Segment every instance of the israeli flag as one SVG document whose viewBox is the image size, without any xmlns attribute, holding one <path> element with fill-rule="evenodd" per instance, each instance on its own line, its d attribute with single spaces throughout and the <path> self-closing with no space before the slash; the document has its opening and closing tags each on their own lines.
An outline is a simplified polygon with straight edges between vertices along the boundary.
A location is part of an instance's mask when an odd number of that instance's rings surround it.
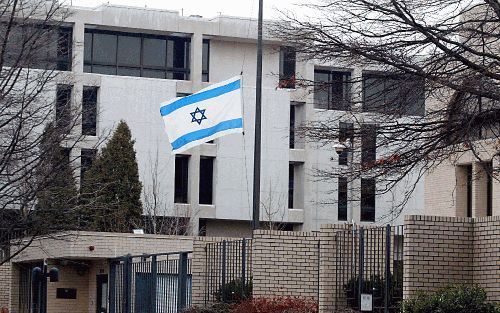
<svg viewBox="0 0 500 313">
<path fill-rule="evenodd" d="M 235 133 L 241 133 L 243 130 L 243 122 L 241 104 L 241 77 L 237 76 L 204 89 L 194 94 L 184 97 L 172 99 L 161 104 L 160 113 L 163 118 L 166 130 L 172 149 L 172 154 L 180 153 L 192 147 L 225 135 Z"/>
</svg>

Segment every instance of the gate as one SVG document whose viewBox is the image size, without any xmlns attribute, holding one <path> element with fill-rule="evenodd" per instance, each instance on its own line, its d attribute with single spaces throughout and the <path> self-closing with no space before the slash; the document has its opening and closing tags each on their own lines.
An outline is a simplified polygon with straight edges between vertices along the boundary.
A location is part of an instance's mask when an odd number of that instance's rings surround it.
<svg viewBox="0 0 500 313">
<path fill-rule="evenodd" d="M 109 313 L 177 313 L 191 305 L 191 260 L 189 256 L 192 252 L 173 252 L 171 253 L 149 254 L 134 256 L 129 255 L 112 260 L 110 264 L 109 291 Z"/>
<path fill-rule="evenodd" d="M 216 302 L 225 302 L 227 303 L 236 302 L 240 300 L 250 298 L 252 293 L 252 265 L 251 261 L 252 239 L 240 239 L 242 240 L 216 242 L 207 244 L 205 249 L 206 253 L 205 286 L 205 304 Z"/>
<path fill-rule="evenodd" d="M 371 306 L 373 312 L 396 312 L 403 295 L 403 226 L 392 226 L 388 225 L 384 227 L 362 227 L 339 231 L 335 236 L 336 245 L 335 260 L 335 308 L 339 310 L 345 308 L 350 308 L 356 310 L 365 310 Z"/>
</svg>

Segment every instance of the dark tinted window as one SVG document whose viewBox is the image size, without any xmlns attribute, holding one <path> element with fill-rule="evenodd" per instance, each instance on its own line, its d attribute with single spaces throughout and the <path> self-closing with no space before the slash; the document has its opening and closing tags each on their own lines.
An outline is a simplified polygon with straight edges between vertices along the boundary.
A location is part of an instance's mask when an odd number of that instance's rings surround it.
<svg viewBox="0 0 500 313">
<path fill-rule="evenodd" d="M 375 196 L 376 190 L 375 179 L 361 179 L 361 221 L 375 221 Z"/>
<path fill-rule="evenodd" d="M 362 148 L 361 146 L 362 153 L 361 160 L 363 165 L 368 166 L 373 163 L 376 159 L 376 145 L 377 129 L 375 125 L 368 125 L 364 124 L 366 125 L 362 125 L 361 134 L 361 142 Z"/>
<path fill-rule="evenodd" d="M 91 167 L 94 160 L 96 156 L 97 151 L 93 149 L 81 149 L 81 161 L 80 174 L 80 178 L 81 184 L 85 179 L 85 174 L 87 170 Z"/>
<path fill-rule="evenodd" d="M 316 70 L 315 73 L 314 83 L 315 87 L 314 94 L 314 106 L 319 109 L 338 110 L 350 110 L 351 106 L 350 91 L 350 83 L 351 77 L 350 73 L 346 72 L 327 71 L 321 70 Z"/>
<path fill-rule="evenodd" d="M 289 166 L 289 178 L 288 197 L 288 208 L 293 209 L 294 207 L 294 190 L 295 180 L 294 182 L 295 174 L 295 167 L 293 163 L 290 163 Z"/>
<path fill-rule="evenodd" d="M 98 87 L 90 87 L 84 86 L 83 90 L 82 109 L 82 134 L 85 135 L 96 136 L 97 111 L 97 95 Z"/>
<path fill-rule="evenodd" d="M 189 58 L 190 40 L 187 38 L 176 37 L 156 36 L 144 34 L 134 34 L 95 30 L 86 30 L 85 37 L 85 42 L 84 71 L 111 75 L 136 76 L 185 80 L 189 80 Z"/>
<path fill-rule="evenodd" d="M 399 115 L 423 115 L 425 111 L 425 89 L 424 80 L 420 78 L 407 75 L 397 75 L 378 73 L 363 73 L 363 111 L 370 112 L 375 112 Z"/>
<path fill-rule="evenodd" d="M 206 40 L 203 40 L 202 62 L 202 81 L 204 82 L 208 82 L 209 80 L 209 69 L 210 49 L 210 41 L 205 39 Z"/>
<path fill-rule="evenodd" d="M 350 145 L 352 145 L 354 137 L 354 130 L 353 125 L 352 123 L 348 123 L 340 122 L 339 125 L 339 141 L 342 142 L 346 142 L 349 138 L 350 142 Z M 348 157 L 350 152 L 349 149 L 345 149 L 339 156 L 339 165 L 347 165 L 348 163 Z"/>
<path fill-rule="evenodd" d="M 291 105 L 290 108 L 290 113 L 289 140 L 289 148 L 292 149 L 295 147 L 295 105 Z"/>
<path fill-rule="evenodd" d="M 347 178 L 343 177 L 339 177 L 338 180 L 338 220 L 341 221 L 346 221 L 347 219 L 347 215 L 348 195 L 347 191 L 348 189 L 348 185 Z"/>
<path fill-rule="evenodd" d="M 125 36 L 118 36 L 118 66 L 135 66 L 139 67 L 141 63 L 141 37 Z"/>
<path fill-rule="evenodd" d="M 66 129 L 70 127 L 71 119 L 71 103 L 72 85 L 57 85 L 56 96 L 56 123 L 57 127 L 62 129 Z"/>
<path fill-rule="evenodd" d="M 295 83 L 296 61 L 296 53 L 294 47 L 280 47 L 280 56 L 279 63 L 280 67 L 279 72 L 279 88 L 295 88 Z"/>
<path fill-rule="evenodd" d="M 72 28 L 61 28 L 59 31 L 58 47 L 57 54 L 57 69 L 63 71 L 67 71 L 71 70 L 72 60 Z"/>
<path fill-rule="evenodd" d="M 174 203 L 188 203 L 188 172 L 189 156 L 180 155 L 176 155 L 175 162 L 175 170 Z"/>
<path fill-rule="evenodd" d="M 213 174 L 214 158 L 210 157 L 200 157 L 200 173 L 199 196 L 199 204 L 213 204 Z"/>
</svg>

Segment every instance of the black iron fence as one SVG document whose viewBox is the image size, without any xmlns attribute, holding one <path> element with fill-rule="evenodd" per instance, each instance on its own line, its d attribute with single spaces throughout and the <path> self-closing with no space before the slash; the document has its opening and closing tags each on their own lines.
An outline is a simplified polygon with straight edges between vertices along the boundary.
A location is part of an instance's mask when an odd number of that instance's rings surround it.
<svg viewBox="0 0 500 313">
<path fill-rule="evenodd" d="M 252 294 L 252 239 L 243 239 L 242 240 L 215 242 L 217 243 L 210 243 L 206 245 L 205 296 L 205 304 L 216 302 L 228 302 L 226 303 L 236 302 L 242 299 L 250 298 Z"/>
<path fill-rule="evenodd" d="M 126 256 L 112 260 L 110 265 L 109 290 L 109 313 L 177 313 L 191 305 L 191 284 L 192 280 L 190 252 L 174 252 L 172 253 L 151 254 L 136 256 Z"/>
<path fill-rule="evenodd" d="M 361 228 L 336 232 L 335 275 L 335 308 L 339 310 L 345 308 L 350 308 L 356 310 L 367 310 L 371 307 L 372 312 L 396 312 L 403 295 L 403 226 L 388 226 L 382 227 Z"/>
</svg>

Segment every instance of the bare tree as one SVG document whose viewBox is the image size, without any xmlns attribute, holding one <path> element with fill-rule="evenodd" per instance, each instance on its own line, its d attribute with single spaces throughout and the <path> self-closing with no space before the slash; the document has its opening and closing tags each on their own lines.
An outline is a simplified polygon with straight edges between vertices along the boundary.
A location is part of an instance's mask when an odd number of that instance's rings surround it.
<svg viewBox="0 0 500 313">
<path fill-rule="evenodd" d="M 287 198 L 288 194 L 279 192 L 276 183 L 273 183 L 273 179 L 270 179 L 269 184 L 269 189 L 267 195 L 261 201 L 261 206 L 264 210 L 263 221 L 262 219 L 263 228 L 270 230 L 282 230 L 284 225 L 284 221 L 286 212 Z"/>
<path fill-rule="evenodd" d="M 328 180 L 343 176 L 352 179 L 363 177 L 376 177 L 378 194 L 387 193 L 411 174 L 415 182 L 441 163 L 470 152 L 478 162 L 489 161 L 500 156 L 500 7 L 499 1 L 481 0 L 321 0 L 306 5 L 300 16 L 289 11 L 282 13 L 282 21 L 273 26 L 272 33 L 296 48 L 299 57 L 328 65 L 333 64 L 341 68 L 364 67 L 363 77 L 348 77 L 344 82 L 352 92 L 352 98 L 331 91 L 333 84 L 339 84 L 338 80 L 308 80 L 298 75 L 296 85 L 315 92 L 315 102 L 321 101 L 325 92 L 338 97 L 327 101 L 334 101 L 339 114 L 331 115 L 322 120 L 306 124 L 302 129 L 303 135 L 310 141 L 331 146 L 334 141 L 344 140 L 339 122 L 349 122 L 355 124 L 351 135 L 352 167 L 321 170 L 316 173 L 318 178 Z M 378 149 L 376 157 L 360 153 L 358 148 L 363 147 L 363 125 L 368 123 L 376 127 L 377 138 L 373 148 Z M 498 180 L 500 168 L 488 166 L 488 173 Z M 401 209 L 416 185 L 407 189 L 405 199 L 396 207 Z M 386 152 L 378 156 L 378 150 Z"/>
<path fill-rule="evenodd" d="M 64 23 L 70 12 L 58 1 L 30 0 L 6 0 L 0 2 L 0 249 L 3 255 L 0 259 L 0 266 L 15 255 L 8 255 L 8 248 L 14 239 L 26 235 L 29 240 L 13 242 L 18 245 L 17 254 L 29 245 L 38 236 L 60 230 L 48 220 L 39 218 L 36 213 L 37 197 L 57 176 L 58 167 L 49 167 L 47 159 L 56 154 L 50 152 L 65 148 L 72 148 L 80 141 L 81 135 L 78 109 L 71 105 L 71 93 L 62 93 L 66 99 L 58 99 L 59 107 L 55 105 L 55 92 L 57 84 L 70 84 L 71 76 L 63 72 L 71 69 L 71 29 Z M 52 132 L 43 132 L 47 125 L 52 123 L 54 127 Z M 75 161 L 69 157 L 60 162 L 70 162 Z M 59 215 L 63 212 L 52 212 Z"/>
<path fill-rule="evenodd" d="M 188 207 L 184 208 L 176 206 L 169 201 L 169 197 L 173 198 L 172 194 L 165 193 L 166 187 L 161 183 L 164 176 L 164 170 L 159 165 L 159 154 L 158 149 L 153 157 L 150 154 L 148 163 L 150 180 L 145 182 L 143 187 L 144 225 L 148 233 L 157 234 L 182 235 L 190 235 L 192 231 L 191 226 L 191 222 L 192 213 Z"/>
</svg>

